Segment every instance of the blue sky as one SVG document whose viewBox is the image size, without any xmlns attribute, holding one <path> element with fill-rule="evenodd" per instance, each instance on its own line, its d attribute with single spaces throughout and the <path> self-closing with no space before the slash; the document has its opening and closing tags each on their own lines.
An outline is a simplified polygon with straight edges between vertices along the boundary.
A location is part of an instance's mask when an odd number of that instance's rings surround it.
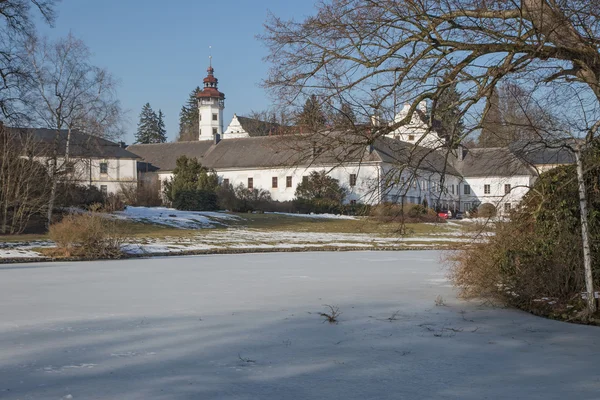
<svg viewBox="0 0 600 400">
<path fill-rule="evenodd" d="M 64 36 L 71 32 L 86 43 L 92 51 L 94 64 L 108 69 L 120 82 L 118 93 L 127 114 L 127 132 L 123 140 L 132 143 L 142 105 L 149 102 L 155 110 L 162 109 L 165 116 L 169 142 L 174 140 L 178 132 L 179 111 L 192 89 L 202 83 L 208 64 L 209 46 L 212 46 L 213 64 L 220 89 L 226 96 L 225 120 L 227 125 L 234 112 L 241 116 L 252 110 L 262 110 L 268 107 L 271 101 L 259 84 L 267 76 L 268 66 L 262 59 L 267 53 L 265 46 L 254 36 L 262 33 L 268 10 L 279 17 L 301 19 L 314 13 L 314 0 L 293 1 L 271 0 L 170 0 L 63 0 L 57 5 L 58 17 L 53 28 L 40 26 L 39 32 L 52 38 Z"/>
</svg>

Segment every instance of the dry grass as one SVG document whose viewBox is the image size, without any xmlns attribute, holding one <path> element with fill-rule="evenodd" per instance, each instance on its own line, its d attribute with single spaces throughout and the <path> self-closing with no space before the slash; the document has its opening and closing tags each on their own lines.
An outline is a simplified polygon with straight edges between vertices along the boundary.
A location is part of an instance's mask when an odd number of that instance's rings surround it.
<svg viewBox="0 0 600 400">
<path fill-rule="evenodd" d="M 61 222 L 51 225 L 49 231 L 49 238 L 56 243 L 57 247 L 54 254 L 59 254 L 65 257 L 108 258 L 118 258 L 122 255 L 121 246 L 124 237 L 115 222 L 96 213 L 87 214 L 67 215 Z"/>
</svg>

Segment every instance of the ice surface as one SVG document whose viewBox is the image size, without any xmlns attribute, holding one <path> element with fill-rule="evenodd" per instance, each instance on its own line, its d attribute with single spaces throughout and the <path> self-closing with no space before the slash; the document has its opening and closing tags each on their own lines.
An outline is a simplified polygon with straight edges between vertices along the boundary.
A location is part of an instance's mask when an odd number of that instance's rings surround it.
<svg viewBox="0 0 600 400">
<path fill-rule="evenodd" d="M 456 299 L 440 261 L 440 251 L 369 252 L 365 251 L 175 257 L 97 262 L 34 264 L 0 267 L 0 399 L 225 399 L 229 400 L 312 399 L 597 399 L 600 388 L 596 367 L 600 349 L 599 329 L 547 320 L 510 309 L 490 308 Z M 336 326 L 322 321 L 323 304 L 338 305 L 342 313 Z M 446 306 L 434 306 L 436 297 L 441 296 Z"/>
</svg>

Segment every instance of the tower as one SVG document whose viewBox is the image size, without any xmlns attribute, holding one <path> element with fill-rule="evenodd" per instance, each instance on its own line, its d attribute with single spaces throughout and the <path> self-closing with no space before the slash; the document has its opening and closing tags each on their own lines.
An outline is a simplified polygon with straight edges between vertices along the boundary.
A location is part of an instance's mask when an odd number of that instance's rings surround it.
<svg viewBox="0 0 600 400">
<path fill-rule="evenodd" d="M 199 140 L 213 140 L 216 135 L 223 135 L 223 114 L 225 95 L 218 90 L 218 79 L 214 77 L 214 70 L 212 66 L 212 57 L 210 57 L 210 64 L 207 70 L 208 74 L 203 80 L 204 86 L 201 92 L 197 95 L 199 111 Z"/>
</svg>

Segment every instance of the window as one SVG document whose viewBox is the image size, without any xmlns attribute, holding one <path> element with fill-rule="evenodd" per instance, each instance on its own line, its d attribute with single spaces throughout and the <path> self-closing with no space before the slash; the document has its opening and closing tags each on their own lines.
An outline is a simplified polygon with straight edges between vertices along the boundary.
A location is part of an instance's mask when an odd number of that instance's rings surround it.
<svg viewBox="0 0 600 400">
<path fill-rule="evenodd" d="M 414 139 L 414 135 L 408 135 L 408 140 L 410 141 L 414 141 L 415 137 Z"/>
<path fill-rule="evenodd" d="M 505 194 L 509 194 L 511 191 L 511 185 L 509 184 L 505 184 L 504 186 L 504 190 Z"/>
<path fill-rule="evenodd" d="M 349 183 L 351 187 L 356 186 L 357 175 L 355 174 L 350 174 L 350 179 Z"/>
<path fill-rule="evenodd" d="M 504 211 L 505 213 L 509 213 L 511 209 L 511 203 L 505 203 L 504 206 Z"/>
<path fill-rule="evenodd" d="M 356 205 L 357 203 L 357 201 L 355 200 L 351 200 L 350 203 L 350 205 Z"/>
<path fill-rule="evenodd" d="M 214 113 L 212 115 L 212 120 L 214 121 L 218 121 L 218 114 Z"/>
<path fill-rule="evenodd" d="M 413 179 L 412 183 L 413 189 L 416 189 L 417 187 L 417 180 L 415 179 Z"/>
<path fill-rule="evenodd" d="M 253 189 L 253 178 L 248 178 L 248 189 Z"/>
<path fill-rule="evenodd" d="M 100 190 L 103 196 L 107 196 L 108 192 L 107 191 L 107 185 L 101 185 L 100 188 Z"/>
<path fill-rule="evenodd" d="M 218 131 L 218 129 L 217 128 L 213 128 L 213 135 L 217 135 Z"/>
<path fill-rule="evenodd" d="M 291 188 L 292 186 L 292 176 L 287 176 L 286 179 L 286 186 L 287 188 Z"/>
<path fill-rule="evenodd" d="M 198 113 L 199 121 L 203 120 L 202 119 L 202 117 L 200 113 Z"/>
<path fill-rule="evenodd" d="M 491 186 L 489 184 L 485 184 L 484 187 L 484 194 L 490 194 L 491 192 Z"/>
<path fill-rule="evenodd" d="M 278 178 L 276 177 L 272 177 L 272 188 L 277 188 L 278 186 Z"/>
<path fill-rule="evenodd" d="M 222 182 L 223 186 L 229 186 L 229 179 L 226 178 L 222 180 L 224 181 Z"/>
<path fill-rule="evenodd" d="M 303 176 L 302 179 L 302 184 L 307 184 L 308 182 L 308 176 Z"/>
<path fill-rule="evenodd" d="M 470 186 L 468 185 L 464 185 L 464 194 L 466 195 L 470 195 L 471 193 Z"/>
<path fill-rule="evenodd" d="M 451 186 L 451 190 L 452 194 L 455 194 L 455 188 L 453 184 Z"/>
<path fill-rule="evenodd" d="M 103 174 L 107 174 L 108 172 L 108 164 L 107 162 L 104 162 L 100 163 L 100 173 Z"/>
</svg>

